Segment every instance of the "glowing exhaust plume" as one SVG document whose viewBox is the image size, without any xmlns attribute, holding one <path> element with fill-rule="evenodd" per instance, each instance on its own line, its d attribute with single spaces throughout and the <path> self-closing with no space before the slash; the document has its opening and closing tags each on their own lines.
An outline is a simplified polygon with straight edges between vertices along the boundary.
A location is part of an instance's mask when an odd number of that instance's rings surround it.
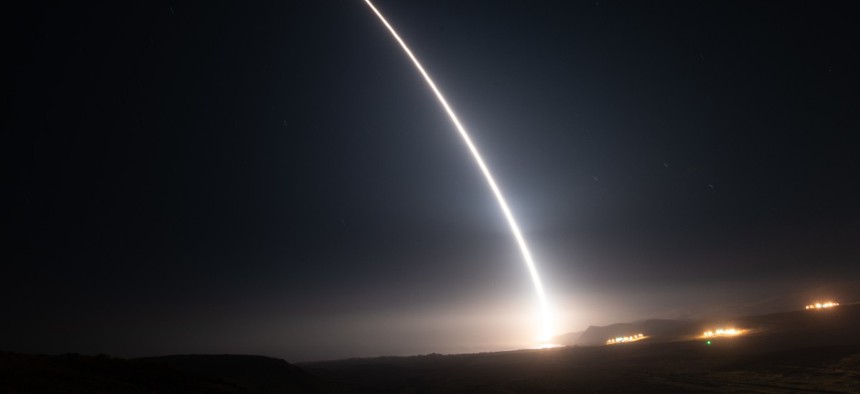
<svg viewBox="0 0 860 394">
<path fill-rule="evenodd" d="M 606 341 L 606 345 L 610 345 L 633 342 L 649 338 L 642 333 L 633 335 L 629 336 L 618 337 L 609 339 Z"/>
<path fill-rule="evenodd" d="M 519 247 L 534 285 L 540 305 L 540 328 L 539 341 L 546 341 L 550 339 L 552 334 L 550 309 L 547 302 L 542 283 L 524 238 L 521 233 L 516 221 L 492 175 L 470 137 L 445 99 L 429 75 L 409 48 L 381 13 L 369 0 L 364 0 L 367 4 L 379 18 L 412 61 L 443 107 L 471 153 L 489 185 L 507 221 Z"/>
<path fill-rule="evenodd" d="M 808 310 L 812 309 L 815 310 L 832 308 L 840 305 L 836 302 L 827 302 L 825 303 L 817 303 L 810 305 L 808 305 L 804 308 Z"/>
<path fill-rule="evenodd" d="M 720 329 L 705 331 L 702 336 L 702 338 L 727 337 L 731 336 L 735 336 L 743 334 L 746 330 L 731 328 L 724 329 L 720 328 Z"/>
</svg>

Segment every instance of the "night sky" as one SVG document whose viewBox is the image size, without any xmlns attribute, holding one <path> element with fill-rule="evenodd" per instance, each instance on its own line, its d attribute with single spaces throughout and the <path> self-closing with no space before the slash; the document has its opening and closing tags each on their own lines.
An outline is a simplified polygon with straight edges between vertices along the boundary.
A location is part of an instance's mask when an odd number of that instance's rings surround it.
<svg viewBox="0 0 860 394">
<path fill-rule="evenodd" d="M 528 273 L 492 194 L 449 120 L 408 59 L 363 1 L 175 2 L 24 4 L 4 12 L 3 178 L 5 244 L 0 261 L 0 351 L 105 353 L 125 357 L 178 353 L 253 353 L 299 361 L 362 356 L 468 352 L 529 347 L 536 334 L 537 303 Z M 377 5 L 422 60 L 483 152 L 529 241 L 557 316 L 557 333 L 650 317 L 691 318 L 792 309 L 823 296 L 849 301 L 860 299 L 860 163 L 860 28 L 850 2 L 651 1 L 647 2 L 377 1 Z"/>
</svg>

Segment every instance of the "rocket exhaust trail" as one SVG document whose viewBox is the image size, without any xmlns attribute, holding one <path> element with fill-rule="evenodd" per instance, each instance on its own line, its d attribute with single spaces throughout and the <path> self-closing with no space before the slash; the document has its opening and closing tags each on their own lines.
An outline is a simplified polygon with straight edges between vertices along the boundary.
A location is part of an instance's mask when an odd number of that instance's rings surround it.
<svg viewBox="0 0 860 394">
<path fill-rule="evenodd" d="M 434 82 L 404 41 L 376 7 L 368 0 L 364 0 L 367 4 L 379 18 L 412 61 L 427 83 L 450 118 L 453 124 L 465 143 L 483 174 L 499 205 L 508 223 L 520 250 L 534 286 L 540 306 L 540 325 L 539 340 L 543 342 L 551 339 L 552 334 L 550 309 L 545 294 L 543 285 L 526 242 L 513 215 L 491 173 L 464 127 L 460 123 L 456 115 Z"/>
</svg>

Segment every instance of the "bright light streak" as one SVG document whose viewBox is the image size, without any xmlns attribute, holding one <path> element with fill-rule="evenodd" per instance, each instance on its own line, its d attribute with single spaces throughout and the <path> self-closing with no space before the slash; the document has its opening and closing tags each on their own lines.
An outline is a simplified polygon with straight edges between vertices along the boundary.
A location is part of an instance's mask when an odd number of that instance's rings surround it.
<svg viewBox="0 0 860 394">
<path fill-rule="evenodd" d="M 540 308 L 540 328 L 538 340 L 544 342 L 551 338 L 553 333 L 550 308 L 544 292 L 543 285 L 528 247 L 516 221 L 492 175 L 473 142 L 442 94 L 416 57 L 394 29 L 376 7 L 368 0 L 364 0 L 367 4 L 379 18 L 412 61 L 427 83 L 448 115 L 468 148 L 490 187 L 507 221 L 521 252 L 537 294 Z"/>
<path fill-rule="evenodd" d="M 732 328 L 719 328 L 714 330 L 705 331 L 701 337 L 703 338 L 726 337 L 735 336 L 744 334 L 747 330 Z"/>
<path fill-rule="evenodd" d="M 815 310 L 832 308 L 840 305 L 839 304 L 838 302 L 826 302 L 824 303 L 817 303 L 809 305 L 806 306 L 805 309 L 810 310 L 810 309 Z"/>
<path fill-rule="evenodd" d="M 648 336 L 645 336 L 642 332 L 634 335 L 628 336 L 622 336 L 606 340 L 606 345 L 610 345 L 633 342 L 641 340 L 648 338 Z"/>
</svg>

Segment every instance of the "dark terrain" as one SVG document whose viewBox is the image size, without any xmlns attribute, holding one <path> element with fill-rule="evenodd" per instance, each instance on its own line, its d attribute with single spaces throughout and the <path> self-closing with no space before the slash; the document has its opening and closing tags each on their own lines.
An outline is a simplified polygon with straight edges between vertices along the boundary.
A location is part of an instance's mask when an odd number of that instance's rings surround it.
<svg viewBox="0 0 860 394">
<path fill-rule="evenodd" d="M 747 335 L 712 340 L 710 345 L 694 337 L 706 323 L 689 321 L 653 321 L 590 328 L 580 336 L 590 341 L 630 329 L 654 330 L 647 339 L 636 343 L 607 346 L 585 346 L 475 354 L 369 358 L 306 363 L 296 366 L 279 359 L 255 356 L 219 355 L 171 356 L 127 360 L 101 356 L 60 355 L 53 356 L 0 353 L 0 392 L 9 393 L 398 393 L 467 393 L 672 392 L 860 393 L 860 305 L 855 304 L 824 311 L 799 311 L 739 318 L 732 321 L 736 327 L 750 330 Z M 684 329 L 693 330 L 686 335 L 679 334 Z"/>
</svg>

